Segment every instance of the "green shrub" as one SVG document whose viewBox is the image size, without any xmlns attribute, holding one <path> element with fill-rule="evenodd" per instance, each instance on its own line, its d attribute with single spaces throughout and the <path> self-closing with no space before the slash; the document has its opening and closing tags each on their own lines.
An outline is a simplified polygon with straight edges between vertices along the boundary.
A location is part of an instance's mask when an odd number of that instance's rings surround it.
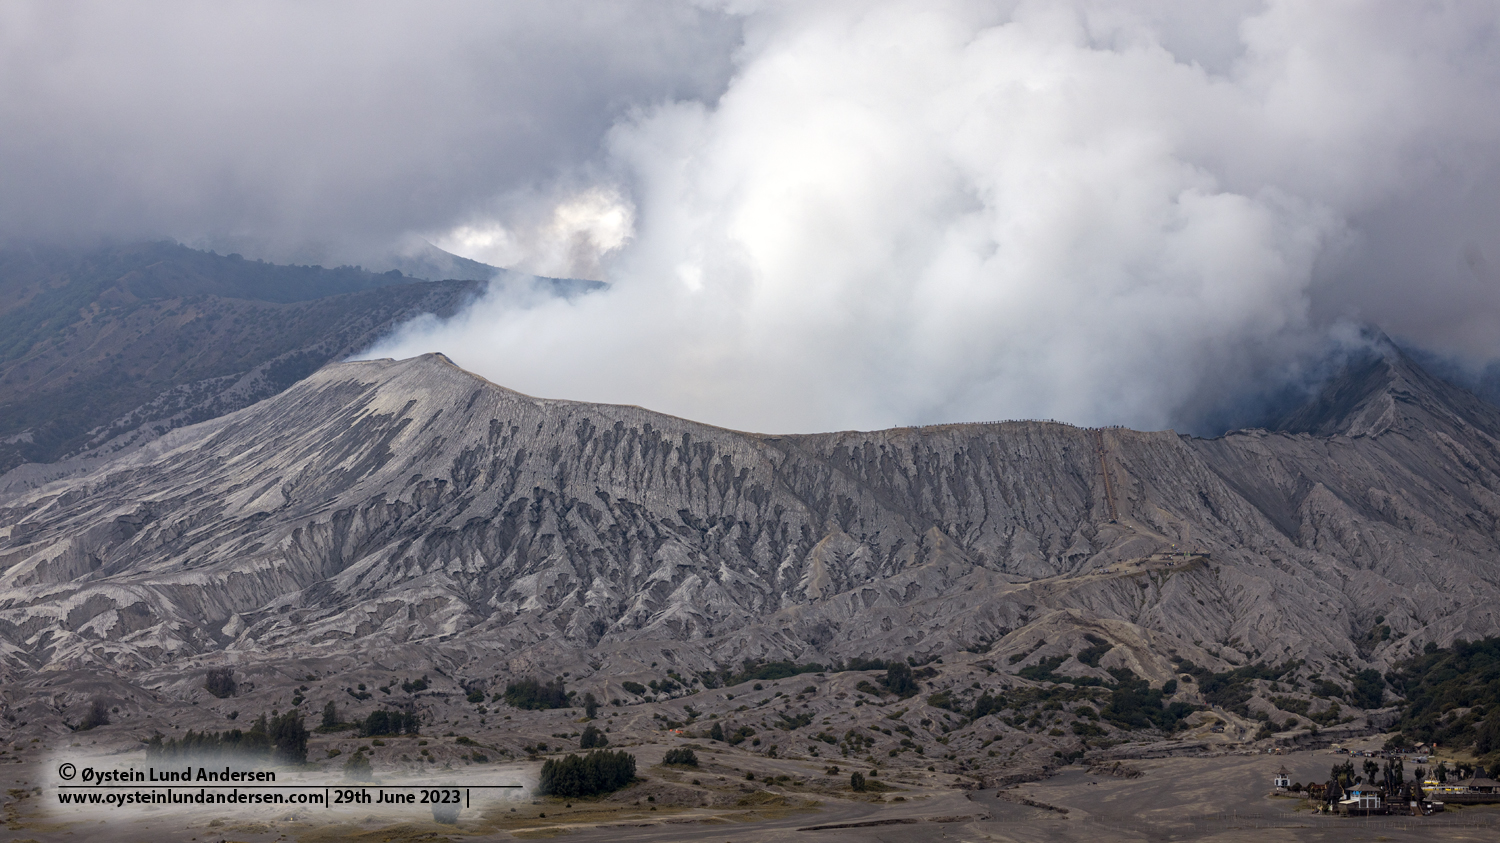
<svg viewBox="0 0 1500 843">
<path fill-rule="evenodd" d="M 789 717 L 784 712 L 780 716 L 780 722 L 776 723 L 777 727 L 785 731 L 792 731 L 810 724 L 813 719 L 813 715 L 809 712 L 804 712 L 797 715 Z"/>
<path fill-rule="evenodd" d="M 580 749 L 591 749 L 602 748 L 608 745 L 608 739 L 600 729 L 593 725 L 587 725 L 580 736 Z"/>
<path fill-rule="evenodd" d="M 344 778 L 350 781 L 373 781 L 373 771 L 369 760 L 361 751 L 357 751 L 343 765 Z"/>
<path fill-rule="evenodd" d="M 930 695 L 927 699 L 927 703 L 931 706 L 948 710 L 958 713 L 960 711 L 958 701 L 950 692 L 945 690 Z"/>
<path fill-rule="evenodd" d="M 996 697 L 985 691 L 975 702 L 968 715 L 971 720 L 977 720 L 990 714 L 1002 711 L 1005 707 L 1005 701 L 1003 697 Z"/>
</svg>

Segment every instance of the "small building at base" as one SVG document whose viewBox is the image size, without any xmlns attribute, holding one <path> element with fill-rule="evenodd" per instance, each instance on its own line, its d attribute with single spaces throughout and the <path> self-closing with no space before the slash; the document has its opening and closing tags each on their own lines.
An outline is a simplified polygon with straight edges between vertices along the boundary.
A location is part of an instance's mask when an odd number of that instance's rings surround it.
<svg viewBox="0 0 1500 843">
<path fill-rule="evenodd" d="M 1382 814 L 1386 812 L 1381 791 L 1377 786 L 1365 784 L 1351 786 L 1348 790 L 1346 798 L 1339 801 L 1340 811 L 1348 815 Z"/>
<path fill-rule="evenodd" d="M 1471 778 L 1457 781 L 1452 780 L 1436 789 L 1435 793 L 1447 802 L 1457 804 L 1491 804 L 1500 803 L 1500 782 L 1477 775 Z"/>
</svg>

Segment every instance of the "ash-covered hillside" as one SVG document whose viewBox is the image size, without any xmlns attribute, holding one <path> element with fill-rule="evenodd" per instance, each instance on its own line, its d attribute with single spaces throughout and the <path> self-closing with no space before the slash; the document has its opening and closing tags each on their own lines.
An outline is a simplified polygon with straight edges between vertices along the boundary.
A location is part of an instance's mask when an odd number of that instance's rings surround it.
<svg viewBox="0 0 1500 843">
<path fill-rule="evenodd" d="M 811 662 L 983 652 L 1012 672 L 1078 651 L 1088 635 L 1115 645 L 1096 665 L 1066 657 L 1057 673 L 1103 677 L 1123 666 L 1158 684 L 1177 675 L 1172 657 L 1215 669 L 1302 659 L 1304 674 L 1336 678 L 1452 640 L 1498 632 L 1500 411 L 1430 377 L 1396 352 L 1354 372 L 1294 426 L 1309 432 L 1245 431 L 1209 441 L 1162 433 L 1017 422 L 786 437 L 736 433 L 639 409 L 530 398 L 486 382 L 439 356 L 331 365 L 279 395 L 222 418 L 176 431 L 136 453 L 0 500 L 0 645 L 7 682 L 23 682 L 43 670 L 87 669 L 155 679 L 197 663 L 384 658 L 480 682 L 536 672 L 611 682 L 652 665 L 684 675 L 763 658 Z"/>
</svg>

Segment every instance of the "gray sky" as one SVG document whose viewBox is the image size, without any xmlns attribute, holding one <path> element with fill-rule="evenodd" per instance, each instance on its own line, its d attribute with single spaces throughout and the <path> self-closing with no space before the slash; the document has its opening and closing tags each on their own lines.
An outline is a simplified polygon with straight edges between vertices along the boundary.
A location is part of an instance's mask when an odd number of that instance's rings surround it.
<svg viewBox="0 0 1500 843">
<path fill-rule="evenodd" d="M 401 356 L 436 349 L 497 382 L 540 395 L 633 403 L 742 429 L 803 430 L 1018 417 L 1182 427 L 1253 392 L 1308 379 L 1308 362 L 1358 343 L 1358 324 L 1375 323 L 1402 340 L 1479 365 L 1500 357 L 1500 7 L 1490 2 L 888 2 L 342 4 L 0 4 L 0 226 L 11 237 L 171 236 L 190 242 L 264 241 L 268 253 L 316 242 L 357 258 L 421 236 L 463 255 L 527 272 L 604 278 L 610 290 L 567 303 L 530 299 L 506 284 L 453 321 L 416 323 L 375 352 Z"/>
<path fill-rule="evenodd" d="M 241 236 L 284 242 L 350 240 L 382 246 L 406 233 L 444 230 L 509 192 L 569 175 L 596 155 L 603 133 L 634 109 L 673 99 L 715 97 L 725 84 L 738 34 L 737 21 L 683 2 L 277 2 L 65 2 L 0 3 L 0 180 L 0 223 L 10 235 L 172 236 L 187 240 Z"/>
</svg>

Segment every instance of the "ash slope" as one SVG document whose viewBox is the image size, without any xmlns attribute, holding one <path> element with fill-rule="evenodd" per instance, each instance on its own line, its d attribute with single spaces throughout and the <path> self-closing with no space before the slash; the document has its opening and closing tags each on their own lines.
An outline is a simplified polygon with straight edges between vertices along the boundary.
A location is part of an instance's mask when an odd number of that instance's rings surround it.
<svg viewBox="0 0 1500 843">
<path fill-rule="evenodd" d="M 1257 660 L 1307 659 L 1306 674 L 1385 664 L 1426 644 L 1499 632 L 1500 411 L 1433 380 L 1396 352 L 1330 388 L 1336 397 L 1299 424 L 1330 433 L 1248 431 L 1206 441 L 1173 434 L 1028 422 L 775 437 L 733 432 L 635 408 L 536 399 L 490 384 L 437 356 L 331 365 L 280 394 L 233 414 L 178 431 L 87 473 L 0 500 L 0 662 L 9 681 L 83 668 L 155 687 L 218 662 L 431 665 L 462 680 L 553 670 L 604 684 L 652 666 L 688 671 L 754 658 L 834 659 L 985 651 L 1012 670 L 1078 649 L 1086 633 L 1115 644 L 1097 668 L 1070 658 L 1059 672 L 1083 675 L 1122 665 L 1158 682 L 1173 676 L 1169 652 L 1216 669 Z"/>
</svg>

